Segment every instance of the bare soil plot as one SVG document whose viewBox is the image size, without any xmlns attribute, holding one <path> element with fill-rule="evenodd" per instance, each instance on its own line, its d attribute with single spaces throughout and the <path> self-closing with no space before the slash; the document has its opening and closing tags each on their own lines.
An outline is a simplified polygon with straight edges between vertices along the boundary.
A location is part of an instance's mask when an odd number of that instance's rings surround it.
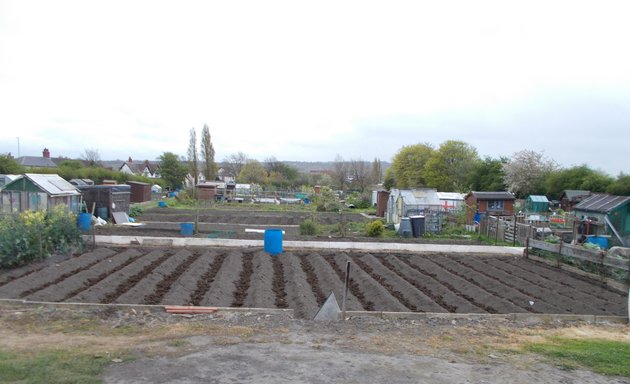
<svg viewBox="0 0 630 384">
<path fill-rule="evenodd" d="M 600 284 L 527 259 L 502 256 L 341 252 L 332 250 L 320 251 L 295 251 L 272 257 L 256 248 L 129 248 L 125 249 L 99 248 L 91 252 L 38 268 L 25 269 L 21 274 L 11 271 L 0 271 L 0 298 L 63 302 L 194 305 L 236 307 L 293 308 L 299 316 L 307 318 L 313 315 L 331 291 L 341 299 L 346 262 L 352 263 L 347 307 L 351 310 L 470 313 L 545 313 L 562 314 L 625 315 L 625 296 Z"/>
</svg>

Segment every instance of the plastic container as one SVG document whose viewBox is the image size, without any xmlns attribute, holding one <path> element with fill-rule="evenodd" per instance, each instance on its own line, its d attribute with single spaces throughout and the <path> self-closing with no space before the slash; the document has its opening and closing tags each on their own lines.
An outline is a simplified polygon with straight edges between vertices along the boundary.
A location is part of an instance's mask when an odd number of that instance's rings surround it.
<svg viewBox="0 0 630 384">
<path fill-rule="evenodd" d="M 273 256 L 275 256 L 282 253 L 283 249 L 282 245 L 283 235 L 282 230 L 278 228 L 273 228 L 271 229 L 266 229 L 264 233 L 264 251 L 268 253 Z"/>
<path fill-rule="evenodd" d="M 166 206 L 166 202 L 162 201 L 159 201 L 158 203 L 158 207 L 165 208 Z"/>
<path fill-rule="evenodd" d="M 88 213 L 79 213 L 78 218 L 78 226 L 79 230 L 84 231 L 88 231 L 91 229 L 92 221 L 92 214 Z"/>
<path fill-rule="evenodd" d="M 424 235 L 425 231 L 425 217 L 421 215 L 417 215 L 419 216 L 411 216 L 409 217 L 411 224 L 413 237 L 420 237 Z"/>
<path fill-rule="evenodd" d="M 404 237 L 411 237 L 412 235 L 412 229 L 410 219 L 409 217 L 402 217 L 401 220 L 399 230 L 399 234 L 403 236 Z"/>
<path fill-rule="evenodd" d="M 608 247 L 608 239 L 607 237 L 595 236 L 588 236 L 586 240 L 587 243 L 591 243 L 596 244 L 601 248 L 603 249 L 607 249 Z"/>
<path fill-rule="evenodd" d="M 108 220 L 108 208 L 106 207 L 101 207 L 97 208 L 97 217 L 99 217 L 104 220 Z"/>
<path fill-rule="evenodd" d="M 193 236 L 194 230 L 194 223 L 180 223 L 180 234 L 184 236 Z"/>
</svg>

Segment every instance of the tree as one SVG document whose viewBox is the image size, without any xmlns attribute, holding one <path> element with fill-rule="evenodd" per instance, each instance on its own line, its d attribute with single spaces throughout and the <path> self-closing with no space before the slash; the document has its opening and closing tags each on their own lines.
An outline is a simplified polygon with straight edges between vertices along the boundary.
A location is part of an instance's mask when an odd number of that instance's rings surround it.
<svg viewBox="0 0 630 384">
<path fill-rule="evenodd" d="M 394 157 L 391 168 L 393 173 L 396 187 L 401 188 L 409 188 L 426 186 L 426 181 L 424 173 L 425 166 L 427 162 L 431 157 L 434 151 L 433 147 L 429 143 L 418 144 L 407 146 L 403 146 Z"/>
<path fill-rule="evenodd" d="M 369 174 L 370 176 L 370 171 L 369 164 L 361 159 L 353 159 L 349 162 L 348 166 L 352 180 L 352 187 L 362 193 L 364 192 L 370 181 Z"/>
<path fill-rule="evenodd" d="M 383 183 L 383 187 L 388 191 L 396 185 L 395 176 L 394 172 L 392 167 L 390 167 L 386 169 L 384 176 Z"/>
<path fill-rule="evenodd" d="M 504 180 L 503 164 L 507 163 L 507 158 L 503 157 L 496 159 L 488 156 L 481 160 L 477 160 L 473 165 L 472 169 L 469 174 L 467 184 L 472 191 L 503 191 L 507 189 Z"/>
<path fill-rule="evenodd" d="M 177 155 L 171 152 L 165 152 L 159 157 L 160 165 L 160 171 L 162 179 L 165 181 L 167 187 L 174 189 L 181 188 L 188 171 L 186 166 L 180 160 Z"/>
<path fill-rule="evenodd" d="M 555 170 L 549 173 L 545 181 L 546 192 L 551 198 L 559 199 L 563 191 L 568 189 L 579 190 L 587 190 L 593 192 L 604 192 L 614 181 L 614 179 L 600 171 L 591 170 L 585 163 L 584 165 L 570 167 L 570 168 Z"/>
<path fill-rule="evenodd" d="M 242 152 L 238 152 L 225 157 L 223 161 L 229 173 L 231 173 L 235 178 L 239 175 L 244 164 L 247 162 L 248 158 L 246 154 Z"/>
<path fill-rule="evenodd" d="M 99 152 L 97 149 L 85 149 L 82 155 L 82 159 L 86 161 L 88 164 L 88 166 L 100 166 L 101 164 L 101 160 Z"/>
<path fill-rule="evenodd" d="M 331 173 L 331 178 L 332 176 L 334 186 L 339 188 L 342 192 L 347 183 L 348 165 L 338 153 L 333 161 L 333 165 Z"/>
<path fill-rule="evenodd" d="M 0 174 L 21 174 L 23 170 L 21 166 L 17 162 L 15 159 L 8 155 L 2 154 L 0 157 Z"/>
<path fill-rule="evenodd" d="M 241 183 L 263 184 L 267 176 L 267 171 L 263 165 L 257 160 L 249 159 L 243 166 L 237 178 Z"/>
<path fill-rule="evenodd" d="M 374 184 L 379 184 L 383 178 L 383 172 L 381 163 L 380 159 L 376 158 L 374 158 L 374 159 L 371 166 L 370 175 L 370 182 Z"/>
<path fill-rule="evenodd" d="M 194 181 L 193 187 L 198 184 L 199 170 L 199 164 L 197 152 L 197 144 L 196 133 L 195 128 L 191 128 L 190 133 L 189 144 L 187 152 L 188 158 L 188 169 L 193 178 L 193 183 Z"/>
<path fill-rule="evenodd" d="M 622 172 L 618 176 L 616 180 L 608 187 L 607 192 L 614 195 L 625 196 L 630 196 L 630 174 L 626 174 Z"/>
<path fill-rule="evenodd" d="M 441 191 L 451 191 L 464 192 L 470 189 L 467 183 L 468 177 L 478 159 L 478 157 L 476 149 L 463 141 L 449 140 L 440 145 L 439 149 L 434 151 L 431 156 L 427 161 L 424 168 L 425 173 L 424 175 L 427 185 L 435 188 Z"/>
<path fill-rule="evenodd" d="M 513 154 L 511 159 L 507 163 L 502 166 L 505 173 L 504 181 L 510 191 L 520 198 L 524 198 L 530 195 L 543 194 L 545 190 L 545 181 L 548 174 L 557 168 L 556 163 L 552 160 L 545 157 L 543 153 L 530 150 L 523 150 Z"/>
<path fill-rule="evenodd" d="M 215 151 L 212 143 L 208 125 L 204 124 L 202 131 L 201 144 L 201 156 L 204 163 L 203 172 L 204 176 L 206 180 L 214 180 L 217 172 L 217 166 L 215 160 Z"/>
</svg>

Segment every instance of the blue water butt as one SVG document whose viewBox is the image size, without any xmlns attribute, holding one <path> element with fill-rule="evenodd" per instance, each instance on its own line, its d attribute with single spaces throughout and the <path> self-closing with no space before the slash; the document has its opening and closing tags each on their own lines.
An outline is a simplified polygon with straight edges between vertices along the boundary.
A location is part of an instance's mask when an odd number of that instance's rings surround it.
<svg viewBox="0 0 630 384">
<path fill-rule="evenodd" d="M 180 226 L 180 234 L 184 236 L 192 236 L 194 232 L 194 223 L 181 223 Z"/>
<path fill-rule="evenodd" d="M 276 228 L 266 229 L 264 233 L 264 251 L 268 253 L 273 256 L 275 256 L 282 253 L 283 248 L 282 247 L 282 242 L 283 234 L 282 229 Z"/>
<path fill-rule="evenodd" d="M 91 229 L 92 219 L 92 214 L 88 213 L 79 213 L 78 218 L 78 226 L 79 230 L 85 231 L 89 231 Z"/>
</svg>

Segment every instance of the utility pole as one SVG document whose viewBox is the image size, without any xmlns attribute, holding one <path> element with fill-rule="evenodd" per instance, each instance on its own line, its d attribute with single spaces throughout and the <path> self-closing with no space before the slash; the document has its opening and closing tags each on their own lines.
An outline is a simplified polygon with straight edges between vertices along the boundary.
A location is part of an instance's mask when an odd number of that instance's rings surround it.
<svg viewBox="0 0 630 384">
<path fill-rule="evenodd" d="M 21 157 L 20 154 L 20 142 L 19 137 L 16 137 L 18 145 L 18 158 Z"/>
</svg>

